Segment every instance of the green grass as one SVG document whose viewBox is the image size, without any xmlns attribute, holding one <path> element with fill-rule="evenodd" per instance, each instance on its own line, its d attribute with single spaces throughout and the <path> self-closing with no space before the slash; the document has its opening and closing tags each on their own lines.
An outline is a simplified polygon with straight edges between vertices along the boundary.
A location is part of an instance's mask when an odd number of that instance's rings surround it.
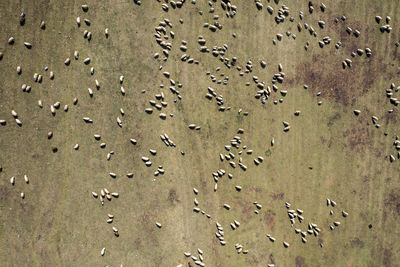
<svg viewBox="0 0 400 267">
<path fill-rule="evenodd" d="M 391 82 L 398 83 L 398 53 L 394 44 L 400 37 L 397 31 L 399 4 L 395 1 L 326 1 L 327 12 L 321 13 L 316 2 L 313 15 L 308 14 L 307 3 L 287 3 L 295 21 L 277 25 L 265 9 L 258 11 L 252 1 L 235 1 L 238 11 L 234 19 L 226 18 L 218 2 L 212 15 L 206 1 L 200 1 L 194 6 L 187 0 L 183 8 L 163 12 L 158 1 L 145 1 L 140 7 L 129 1 L 90 1 L 88 14 L 81 11 L 81 3 L 50 1 L 25 1 L 0 4 L 1 51 L 4 55 L 0 65 L 0 119 L 7 119 L 7 126 L 0 126 L 0 220 L 0 259 L 3 266 L 173 266 L 188 263 L 183 253 L 203 249 L 205 266 L 265 266 L 273 261 L 278 266 L 396 266 L 400 259 L 398 212 L 399 201 L 398 160 L 391 164 L 386 156 L 397 153 L 392 145 L 397 131 L 397 108 L 392 115 L 385 115 L 393 107 L 384 95 Z M 278 87 L 289 92 L 282 102 L 274 106 L 273 101 L 282 98 L 277 92 L 263 105 L 254 96 L 257 90 L 252 80 L 252 75 L 269 84 L 280 63 L 284 66 L 285 82 Z M 242 154 L 243 162 L 248 168 L 246 172 L 219 160 L 219 155 L 237 133 L 238 128 L 243 128 L 242 143 L 254 151 L 252 155 Z M 253 72 L 242 77 L 235 68 L 227 69 L 215 56 L 199 52 L 198 35 L 205 37 L 207 47 L 229 45 L 224 57 L 236 56 L 243 71 L 247 60 L 253 61 Z M 316 223 L 323 230 L 318 237 L 308 237 L 305 245 L 290 226 L 285 205 L 286 200 L 304 212 L 305 221 L 294 226 L 306 229 L 308 221 Z M 153 59 L 154 53 L 163 53 L 154 38 L 154 26 L 167 17 L 173 23 L 174 39 L 169 39 L 173 46 L 168 62 Z M 168 107 L 162 110 L 168 116 L 165 121 L 159 119 L 159 110 L 150 115 L 143 111 L 160 91 L 165 94 Z M 356 48 L 372 48 L 373 57 L 354 57 L 352 70 L 341 70 L 341 63 Z M 102 205 L 90 195 L 105 187 L 121 196 Z M 215 98 L 211 102 L 204 97 L 209 86 L 224 98 L 224 107 L 231 107 L 231 111 L 219 112 Z M 389 34 L 381 34 L 374 17 L 391 15 L 393 31 Z M 318 31 L 318 38 L 311 37 L 308 31 L 297 32 L 298 13 L 301 9 L 305 15 L 304 21 Z M 161 74 L 167 70 L 175 82 L 183 84 L 181 101 L 169 91 L 170 82 Z M 188 55 L 199 61 L 199 65 L 179 61 L 181 40 L 187 40 Z M 212 173 L 221 168 L 234 175 L 230 180 L 227 174 L 218 182 L 218 189 L 215 193 Z M 215 33 L 203 27 L 204 22 L 211 23 L 216 13 L 224 29 Z M 223 225 L 227 246 L 221 246 L 215 236 L 217 221 Z M 206 71 L 223 80 L 220 73 L 230 77 L 227 85 L 213 83 Z M 166 147 L 158 136 L 165 133 L 177 144 L 176 148 Z M 325 203 L 327 197 L 339 203 L 331 217 Z M 358 39 L 344 33 L 347 26 L 362 31 Z M 195 196 L 200 206 L 211 218 L 193 212 Z M 24 126 L 18 128 L 11 115 L 12 108 L 17 111 Z M 236 254 L 234 243 L 240 243 L 250 252 L 246 255 Z M 321 49 L 316 41 L 330 35 L 331 44 Z M 58 101 L 62 104 L 55 117 L 51 116 L 50 105 Z M 376 129 L 371 123 L 371 115 L 380 117 L 381 129 Z M 35 71 L 45 76 L 42 84 L 33 83 Z M 94 33 L 91 43 L 83 38 L 84 28 Z M 23 83 L 32 85 L 32 93 L 23 93 L 20 88 Z M 339 83 L 341 95 L 336 97 L 329 87 Z M 120 92 L 119 75 L 124 75 L 125 97 Z M 142 155 L 150 157 L 153 164 L 149 169 L 141 160 Z M 26 26 L 19 26 L 20 12 L 26 12 Z M 284 34 L 283 40 L 274 46 L 271 41 L 279 33 Z M 331 232 L 328 226 L 335 220 L 341 221 L 341 225 Z M 153 176 L 159 164 L 165 169 L 165 175 Z M 345 14 L 348 21 L 335 24 L 332 20 Z M 229 225 L 235 219 L 242 224 L 233 232 Z M 327 23 L 327 29 L 320 30 L 316 22 L 321 19 Z M 45 66 L 55 73 L 55 80 L 49 81 Z M 257 167 L 252 161 L 262 155 L 266 160 Z M 282 121 L 288 121 L 292 129 L 284 134 Z M 253 201 L 258 201 L 263 207 L 256 216 Z M 187 126 L 192 123 L 202 126 L 200 131 L 192 131 Z M 115 215 L 114 223 L 106 223 L 108 212 Z M 85 124 L 82 119 L 85 115 L 93 119 L 94 124 Z M 285 36 L 286 30 L 297 34 L 296 40 Z M 33 43 L 31 51 L 23 47 L 24 40 Z M 22 181 L 24 173 L 31 177 L 29 186 Z M 11 35 L 17 40 L 12 47 L 6 43 Z M 40 20 L 46 21 L 46 31 L 39 30 Z M 82 63 L 86 56 L 93 59 L 88 67 Z M 119 228 L 120 238 L 113 235 L 112 226 Z M 333 49 L 339 39 L 344 43 L 340 50 Z M 276 238 L 275 244 L 267 240 L 267 232 Z M 105 157 L 111 150 L 116 151 L 109 162 Z M 347 219 L 340 216 L 342 209 L 350 212 Z M 17 178 L 13 188 L 8 180 L 12 175 Z M 117 115 L 124 121 L 120 129 L 116 123 Z M 81 16 L 82 24 L 78 29 L 74 20 Z M 75 50 L 79 50 L 80 60 L 72 59 Z M 22 67 L 22 76 L 15 74 L 18 64 Z M 110 38 L 104 38 L 104 28 L 109 28 Z M 268 62 L 265 70 L 260 67 L 259 60 Z M 363 112 L 357 117 L 351 112 L 358 108 Z M 89 28 L 82 21 L 88 17 L 92 24 Z M 101 82 L 100 90 L 95 89 L 95 78 Z M 94 98 L 89 97 L 87 87 L 93 88 Z M 130 144 L 129 138 L 137 138 L 137 146 Z M 62 62 L 71 57 L 71 65 L 67 67 Z M 71 105 L 74 97 L 80 98 L 77 106 Z M 36 104 L 40 98 L 44 102 L 43 110 Z M 118 174 L 116 179 L 109 178 L 109 171 Z M 290 243 L 288 250 L 282 247 L 283 240 Z M 102 258 L 99 251 L 106 246 L 106 255 Z M 101 141 L 94 140 L 93 134 L 101 134 Z M 150 156 L 149 149 L 157 150 L 157 156 Z M 227 202 L 232 208 L 228 211 L 221 206 Z M 54 138 L 47 140 L 48 131 L 53 131 Z M 275 14 L 280 6 L 270 3 Z M 311 43 L 308 51 L 303 50 L 307 40 Z M 69 104 L 69 112 L 61 111 L 65 104 Z M 126 178 L 128 172 L 134 172 L 134 179 Z M 242 192 L 236 192 L 235 185 L 243 186 Z M 72 148 L 77 142 L 81 146 L 77 152 Z M 118 111 L 121 107 L 126 111 L 123 118 Z M 89 75 L 91 65 L 95 68 L 94 76 Z M 108 144 L 104 150 L 99 147 L 102 141 Z M 58 146 L 58 153 L 51 152 L 52 146 Z M 199 190 L 199 195 L 193 195 L 193 186 Z M 161 230 L 154 225 L 158 221 L 163 224 Z M 22 191 L 27 195 L 23 201 L 19 196 Z M 295 110 L 301 110 L 301 116 L 294 116 Z M 233 148 L 236 163 L 239 156 Z M 274 137 L 275 147 L 269 146 Z"/>
</svg>

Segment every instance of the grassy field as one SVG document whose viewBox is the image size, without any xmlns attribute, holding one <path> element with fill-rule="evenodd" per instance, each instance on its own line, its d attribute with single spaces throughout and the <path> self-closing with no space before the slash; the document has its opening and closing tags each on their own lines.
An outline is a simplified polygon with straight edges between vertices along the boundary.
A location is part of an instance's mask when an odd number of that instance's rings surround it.
<svg viewBox="0 0 400 267">
<path fill-rule="evenodd" d="M 393 83 L 399 85 L 399 52 L 394 44 L 400 39 L 398 30 L 399 1 L 340 1 L 326 0 L 327 11 L 321 13 L 319 1 L 313 1 L 314 13 L 308 13 L 308 1 L 262 1 L 264 8 L 259 11 L 253 1 L 232 1 L 237 7 L 235 18 L 227 18 L 218 0 L 213 14 L 207 1 L 199 1 L 194 5 L 188 0 L 179 8 L 163 11 L 159 1 L 145 1 L 139 6 L 131 0 L 109 1 L 89 1 L 22 0 L 0 2 L 0 52 L 4 53 L 0 65 L 0 118 L 7 121 L 0 129 L 0 266 L 159 266 L 196 265 L 183 254 L 188 251 L 197 256 L 197 248 L 202 249 L 206 266 L 376 266 L 400 266 L 400 223 L 400 174 L 399 159 L 390 164 L 389 155 L 398 156 L 393 143 L 398 132 L 398 108 L 391 105 L 385 91 Z M 210 53 L 200 53 L 199 35 L 204 37 L 207 48 L 229 46 L 223 57 L 236 58 L 243 71 L 249 59 L 253 64 L 253 72 L 241 76 L 235 66 L 229 69 Z M 258 92 L 253 76 L 271 86 L 271 79 L 278 70 L 278 64 L 282 64 L 286 79 L 264 104 L 253 96 Z M 218 158 L 236 134 L 254 152 L 250 155 L 233 148 L 236 165 L 242 156 L 247 172 Z M 156 43 L 154 28 L 166 18 L 171 21 L 174 38 L 169 37 L 172 47 L 167 61 L 163 62 L 162 48 Z M 304 222 L 291 227 L 284 202 L 291 202 L 291 208 L 304 210 Z M 309 236 L 305 245 L 293 228 L 305 230 L 312 221 L 322 230 L 318 237 Z M 99 192 L 103 187 L 119 194 L 119 198 L 101 204 L 90 192 Z M 148 115 L 145 110 L 161 91 L 165 96 L 167 107 Z M 218 111 L 217 101 L 204 98 L 211 86 L 224 100 L 225 112 Z M 391 33 L 381 33 L 375 15 L 391 17 Z M 181 83 L 181 100 L 169 90 L 170 82 L 163 74 L 167 70 L 176 84 Z M 276 24 L 274 18 L 284 3 L 291 9 L 284 23 Z M 226 246 L 221 246 L 215 235 L 217 220 L 224 228 Z M 212 173 L 219 169 L 226 170 L 215 193 Z M 215 14 L 223 28 L 214 32 L 202 26 L 214 21 Z M 369 47 L 373 55 L 351 57 L 351 52 Z M 158 136 L 166 133 L 177 147 L 167 147 Z M 229 76 L 228 85 L 212 83 L 208 70 L 220 81 Z M 195 197 L 201 209 L 212 218 L 193 212 Z M 317 42 L 327 35 L 332 42 L 321 49 Z M 184 53 L 200 63 L 192 64 L 179 60 Z M 304 22 L 313 27 L 319 35 L 315 38 L 304 28 Z M 52 116 L 49 106 L 59 101 L 62 107 Z M 238 254 L 233 246 L 241 243 L 249 254 Z M 361 31 L 359 38 L 347 34 L 346 27 Z M 341 61 L 352 58 L 352 68 L 342 69 Z M 22 127 L 15 123 L 10 110 L 17 111 Z M 43 75 L 43 83 L 33 82 L 34 72 Z M 381 128 L 373 126 L 370 116 L 378 116 Z M 31 93 L 21 92 L 23 83 L 33 86 Z M 336 200 L 337 207 L 326 207 L 326 198 Z M 126 96 L 121 95 L 119 78 L 122 74 Z M 165 170 L 165 175 L 153 176 L 160 164 Z M 141 156 L 150 157 L 153 166 L 146 167 Z M 84 30 L 92 31 L 92 41 L 83 38 Z M 240 227 L 233 231 L 230 226 L 234 219 L 240 222 Z M 284 133 L 282 121 L 290 122 L 290 131 Z M 21 11 L 26 14 L 25 26 L 19 24 Z M 187 52 L 179 50 L 182 39 L 187 42 Z M 265 158 L 257 167 L 252 160 L 258 156 Z M 112 225 L 106 222 L 108 212 L 115 216 Z M 331 231 L 328 226 L 338 220 L 342 224 Z M 188 129 L 191 123 L 201 126 L 199 131 Z M 119 228 L 120 237 L 114 237 L 112 226 Z M 254 200 L 263 205 L 256 215 Z M 324 29 L 318 28 L 319 19 L 327 22 Z M 91 117 L 93 124 L 85 124 L 82 117 Z M 282 41 L 272 42 L 278 33 L 283 35 Z M 267 232 L 277 239 L 273 244 L 266 236 Z M 81 4 L 89 4 L 88 12 L 82 12 Z M 25 49 L 23 42 L 32 42 L 32 49 Z M 274 8 L 273 16 L 266 11 L 268 4 Z M 89 66 L 82 63 L 86 57 L 92 58 Z M 168 116 L 164 121 L 158 117 L 162 111 Z M 122 129 L 116 125 L 117 117 L 122 119 Z M 108 162 L 106 156 L 110 151 L 116 152 Z M 346 219 L 341 216 L 342 209 L 350 213 Z M 11 36 L 15 38 L 13 46 L 6 43 Z M 16 66 L 22 66 L 22 75 L 17 75 Z M 287 31 L 296 34 L 296 39 L 286 36 Z M 101 134 L 101 141 L 94 140 L 93 134 Z M 109 39 L 104 36 L 104 28 L 109 28 Z M 47 23 L 44 31 L 39 26 L 42 20 Z M 107 250 L 103 258 L 99 253 L 104 246 Z M 279 90 L 287 90 L 287 96 L 281 97 Z M 76 19 L 79 15 L 82 25 L 77 28 Z M 79 60 L 74 59 L 74 50 L 79 51 Z M 30 184 L 24 182 L 24 173 L 30 178 Z M 49 71 L 55 72 L 54 80 L 49 79 Z M 290 243 L 290 248 L 283 248 L 282 241 Z M 266 68 L 260 68 L 261 59 L 267 63 Z M 155 149 L 158 153 L 153 157 L 148 149 Z M 343 44 L 338 50 L 334 47 L 339 40 Z M 355 108 L 362 112 L 358 117 L 353 114 Z M 303 11 L 305 19 L 299 20 L 299 11 Z M 299 22 L 303 25 L 301 33 L 296 29 Z M 101 83 L 100 89 L 96 90 L 95 79 Z M 14 187 L 9 183 L 12 176 L 16 179 Z M 231 206 L 230 211 L 223 208 L 225 202 Z M 68 67 L 63 62 L 68 58 L 72 60 Z M 138 140 L 136 145 L 131 144 L 130 137 Z M 85 18 L 90 19 L 90 27 L 83 22 Z M 69 105 L 68 113 L 62 110 L 65 104 Z M 241 193 L 235 190 L 236 185 L 242 186 Z M 88 87 L 94 91 L 93 97 L 89 96 Z M 53 132 L 52 139 L 46 138 L 49 131 Z M 244 128 L 244 134 L 237 134 L 239 128 Z M 72 102 L 76 96 L 79 100 L 76 106 Z M 301 110 L 300 116 L 293 115 L 296 110 Z M 283 103 L 272 103 L 282 97 Z M 116 173 L 116 178 L 109 177 L 110 172 Z M 198 196 L 193 193 L 194 187 L 199 190 Z M 41 99 L 43 108 L 36 103 Z M 126 178 L 131 171 L 133 178 Z"/>
</svg>

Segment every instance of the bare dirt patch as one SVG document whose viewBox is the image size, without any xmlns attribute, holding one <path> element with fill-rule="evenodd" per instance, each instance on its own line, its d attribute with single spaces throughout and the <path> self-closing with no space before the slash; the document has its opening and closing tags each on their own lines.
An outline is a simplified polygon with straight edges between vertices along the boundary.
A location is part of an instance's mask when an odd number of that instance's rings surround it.
<svg viewBox="0 0 400 267">
<path fill-rule="evenodd" d="M 284 196 L 284 193 L 282 192 L 280 193 L 270 193 L 270 197 L 274 200 L 282 200 Z"/>
<path fill-rule="evenodd" d="M 346 142 L 354 152 L 361 152 L 368 144 L 372 144 L 371 135 L 371 127 L 363 126 L 359 126 L 355 125 L 353 128 L 345 130 L 343 133 L 343 137 L 345 138 Z"/>
<path fill-rule="evenodd" d="M 393 266 L 392 259 L 392 253 L 393 255 L 392 249 L 394 249 L 390 246 L 389 248 L 385 248 L 383 251 L 383 265 L 386 266 Z"/>
<path fill-rule="evenodd" d="M 275 223 L 275 219 L 276 213 L 275 213 L 271 211 L 268 211 L 264 213 L 263 217 L 264 221 L 271 230 L 275 229 L 274 228 Z"/>
<path fill-rule="evenodd" d="M 332 24 L 332 27 L 329 28 L 333 30 L 340 36 L 340 40 L 342 43 L 342 47 L 339 49 L 345 49 L 343 50 L 347 53 L 345 54 L 350 54 L 351 52 L 355 52 L 358 48 L 362 48 L 366 44 L 363 44 L 363 39 L 362 37 L 358 37 L 358 38 L 354 36 L 353 32 L 350 35 L 346 30 L 346 28 L 349 27 L 354 31 L 358 30 L 364 34 L 367 34 L 369 27 L 368 25 L 365 25 L 367 29 L 363 29 L 365 28 L 360 21 L 346 21 L 346 23 L 344 26 L 342 20 L 338 23 Z"/>
<path fill-rule="evenodd" d="M 340 113 L 338 112 L 336 112 L 333 116 L 329 117 L 327 125 L 329 126 L 327 127 L 331 127 L 334 123 L 336 121 L 340 119 L 341 117 Z"/>
<path fill-rule="evenodd" d="M 0 186 L 0 199 L 2 202 L 6 200 L 8 196 L 8 194 L 9 194 L 7 189 L 6 186 Z"/>
<path fill-rule="evenodd" d="M 384 201 L 385 205 L 385 209 L 395 213 L 395 214 L 400 215 L 400 190 L 398 189 L 392 189 L 392 190 Z"/>
<path fill-rule="evenodd" d="M 306 84 L 309 86 L 307 91 L 314 96 L 319 92 L 321 92 L 320 98 L 334 101 L 346 106 L 354 103 L 357 98 L 368 93 L 372 87 L 376 78 L 386 71 L 386 67 L 378 64 L 378 60 L 373 57 L 369 58 L 367 63 L 362 63 L 360 58 L 352 58 L 354 67 L 343 69 L 340 63 L 346 58 L 332 57 L 325 53 L 318 55 L 313 55 L 309 61 L 299 63 L 296 67 L 296 74 L 294 79 L 289 79 L 287 84 L 294 86 L 301 84 Z M 369 74 L 367 75 L 362 75 L 362 71 Z M 363 64 L 368 64 L 363 68 Z"/>
<path fill-rule="evenodd" d="M 247 266 L 259 266 L 259 262 L 260 263 L 256 256 L 255 255 L 251 255 L 253 256 L 249 257 L 246 259 L 246 263 L 250 264 Z"/>
<path fill-rule="evenodd" d="M 356 247 L 363 248 L 364 246 L 364 242 L 357 237 L 355 238 L 350 241 L 350 245 L 352 248 Z"/>
<path fill-rule="evenodd" d="M 305 258 L 301 256 L 297 256 L 295 259 L 295 261 L 296 267 L 305 267 L 308 265 L 305 262 Z"/>
<path fill-rule="evenodd" d="M 275 264 L 275 259 L 272 253 L 269 255 L 269 259 L 271 264 Z"/>
<path fill-rule="evenodd" d="M 387 112 L 382 118 L 385 122 L 387 124 L 397 124 L 397 112 L 389 113 Z"/>
<path fill-rule="evenodd" d="M 142 244 L 142 242 L 140 238 L 136 238 L 134 241 L 135 248 L 140 248 Z"/>
<path fill-rule="evenodd" d="M 244 205 L 243 207 L 242 205 L 241 217 L 240 215 L 240 220 L 244 222 L 248 221 L 251 216 L 250 216 L 252 211 L 252 207 L 248 205 Z"/>
<path fill-rule="evenodd" d="M 253 194 L 254 193 L 258 194 L 262 192 L 262 189 L 259 187 L 252 186 L 250 187 L 249 188 L 249 192 L 250 190 Z"/>
<path fill-rule="evenodd" d="M 143 213 L 140 217 L 140 223 L 145 226 L 149 226 L 151 221 L 151 215 L 148 213 Z M 151 232 L 155 231 L 153 229 L 155 228 L 151 227 Z"/>
<path fill-rule="evenodd" d="M 176 202 L 180 202 L 180 200 L 179 200 L 175 189 L 173 188 L 172 187 L 169 191 L 168 195 L 168 199 L 172 205 L 173 204 Z"/>
</svg>

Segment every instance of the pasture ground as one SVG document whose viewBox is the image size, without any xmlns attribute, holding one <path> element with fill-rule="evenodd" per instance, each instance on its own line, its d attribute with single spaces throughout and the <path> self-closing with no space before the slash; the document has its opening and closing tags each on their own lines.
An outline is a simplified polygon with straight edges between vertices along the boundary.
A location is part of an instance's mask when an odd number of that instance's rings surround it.
<svg viewBox="0 0 400 267">
<path fill-rule="evenodd" d="M 0 119 L 7 119 L 7 126 L 0 126 L 0 201 L 0 261 L 3 266 L 173 266 L 188 262 L 183 253 L 203 249 L 205 266 L 266 266 L 269 262 L 279 266 L 397 266 L 400 261 L 399 223 L 400 199 L 399 162 L 389 163 L 388 155 L 397 153 L 392 144 L 398 132 L 398 110 L 387 114 L 392 107 L 384 93 L 392 82 L 399 83 L 399 53 L 394 44 L 400 38 L 398 30 L 382 35 L 375 20 L 375 15 L 390 15 L 392 28 L 397 29 L 400 9 L 398 1 L 325 1 L 328 10 L 323 14 L 316 2 L 314 14 L 308 15 L 307 1 L 286 2 L 295 21 L 277 25 L 265 9 L 258 11 L 252 1 L 234 1 L 238 11 L 234 19 L 227 18 L 217 2 L 214 14 L 210 14 L 207 1 L 187 2 L 182 9 L 170 9 L 166 14 L 157 1 L 144 1 L 140 7 L 129 1 L 87 1 L 89 12 L 83 13 L 80 1 L 20 1 L 0 2 L 0 51 L 5 54 L 0 62 Z M 257 90 L 252 80 L 253 75 L 269 83 L 280 62 L 284 66 L 285 80 L 278 88 L 289 91 L 282 104 L 272 104 L 282 96 L 275 92 L 264 106 L 254 96 Z M 250 58 L 253 63 L 253 72 L 242 77 L 236 69 L 228 69 L 213 55 L 200 53 L 197 41 L 199 34 L 206 39 L 208 47 L 228 45 L 227 57 L 237 57 L 242 68 Z M 253 150 L 253 155 L 242 154 L 248 168 L 245 172 L 219 160 L 219 155 L 239 129 L 243 127 L 242 144 Z M 290 226 L 285 201 L 304 211 L 305 222 L 295 226 L 305 228 L 308 222 L 316 223 L 323 229 L 318 238 L 310 237 L 305 245 Z M 166 17 L 172 22 L 175 38 L 168 40 L 174 44 L 167 63 L 153 59 L 154 53 L 161 51 L 154 38 L 154 27 Z M 173 118 L 159 119 L 157 109 L 151 116 L 144 112 L 154 95 L 163 91 L 169 106 L 162 112 L 175 114 Z M 371 47 L 373 57 L 354 57 L 352 69 L 342 70 L 341 63 L 354 49 Z M 121 196 L 102 206 L 90 194 L 105 187 Z M 232 110 L 219 113 L 215 99 L 210 101 L 205 98 L 208 86 L 212 86 Z M 169 90 L 169 80 L 162 76 L 162 71 L 169 71 L 172 79 L 183 84 L 181 101 L 173 102 L 176 97 Z M 317 29 L 318 37 L 314 38 L 305 30 L 297 32 L 298 13 L 301 9 L 305 15 L 304 21 Z M 212 173 L 220 167 L 233 174 L 231 181 L 226 175 L 218 182 L 218 191 L 214 192 Z M 181 62 L 180 40 L 187 40 L 187 54 L 199 61 L 199 65 Z M 215 236 L 215 220 L 224 226 L 227 245 L 222 247 Z M 212 23 L 216 13 L 224 29 L 215 33 L 202 26 L 206 22 Z M 229 76 L 229 85 L 213 84 L 206 70 L 223 80 L 219 73 Z M 193 212 L 195 196 L 211 218 Z M 176 148 L 166 147 L 158 136 L 165 133 L 177 144 Z M 325 198 L 334 199 L 338 204 L 331 217 Z M 10 113 L 12 109 L 17 111 L 24 126 L 18 128 Z M 359 39 L 346 34 L 346 26 L 361 30 Z M 246 255 L 236 254 L 234 243 L 240 243 L 250 252 Z M 126 97 L 120 94 L 119 75 L 125 75 Z M 53 118 L 50 112 L 50 104 L 61 101 L 61 108 Z M 331 44 L 321 49 L 316 41 L 330 35 Z M 44 75 L 43 84 L 34 83 L 32 77 L 35 71 Z M 94 33 L 91 43 L 82 37 L 85 28 Z M 23 83 L 32 84 L 32 93 L 23 93 L 20 88 Z M 376 129 L 370 120 L 373 115 L 378 116 L 382 128 Z M 142 155 L 150 157 L 153 164 L 149 169 L 141 160 Z M 152 174 L 161 164 L 167 173 L 156 177 Z M 26 12 L 26 26 L 19 26 L 20 12 Z M 235 219 L 242 224 L 233 232 L 228 225 Z M 341 225 L 331 232 L 328 227 L 335 220 L 341 220 Z M 266 160 L 256 167 L 252 159 L 260 155 Z M 319 29 L 316 22 L 321 19 L 327 22 L 326 30 Z M 273 46 L 272 40 L 279 32 L 284 39 Z M 290 122 L 291 130 L 284 134 L 282 121 Z M 187 126 L 192 123 L 202 126 L 200 131 L 189 130 Z M 253 201 L 258 201 L 263 207 L 256 216 Z M 106 223 L 107 213 L 115 214 L 112 226 Z M 332 20 L 346 14 L 347 21 L 335 24 Z M 45 66 L 55 73 L 55 79 L 50 81 Z M 265 237 L 268 232 L 278 240 L 273 244 Z M 297 34 L 296 40 L 286 37 L 286 30 Z M 105 158 L 110 149 L 116 152 L 109 162 Z M 24 173 L 31 177 L 29 186 L 22 181 Z M 120 237 L 114 237 L 111 226 L 119 228 Z M 11 35 L 17 40 L 12 47 L 6 43 Z M 85 124 L 82 119 L 86 116 L 94 120 L 94 124 Z M 121 129 L 116 124 L 117 115 L 124 121 Z M 336 51 L 334 44 L 341 39 L 343 47 Z M 16 185 L 12 187 L 9 181 L 10 176 L 16 176 Z M 89 67 L 82 63 L 86 56 L 92 59 Z M 350 213 L 346 220 L 340 216 L 342 209 Z M 25 40 L 34 46 L 30 51 L 23 46 Z M 95 90 L 95 78 L 101 82 L 101 90 Z M 78 29 L 75 20 L 79 15 L 83 24 Z M 46 30 L 39 30 L 41 20 L 46 21 Z M 110 29 L 110 38 L 104 38 L 104 28 Z M 73 59 L 74 49 L 79 51 L 79 61 Z M 83 18 L 91 19 L 91 27 L 84 25 Z M 94 89 L 94 98 L 89 97 L 87 87 Z M 265 70 L 260 67 L 259 60 L 268 62 Z M 95 133 L 102 134 L 100 143 L 93 138 Z M 18 65 L 22 65 L 22 76 L 15 73 Z M 63 62 L 69 56 L 72 65 L 66 67 Z M 283 249 L 282 240 L 291 243 L 288 249 Z M 157 156 L 150 156 L 149 148 L 157 150 Z M 228 211 L 222 208 L 224 202 L 233 207 Z M 71 107 L 68 112 L 61 111 L 65 103 Z M 308 39 L 311 43 L 307 52 L 303 47 Z M 354 116 L 353 109 L 362 110 L 359 117 Z M 106 255 L 102 258 L 99 251 L 106 246 Z M 72 105 L 73 97 L 79 97 L 78 105 Z M 43 110 L 36 104 L 40 98 L 44 104 Z M 48 131 L 53 131 L 54 138 L 47 140 Z M 130 137 L 138 141 L 136 147 L 129 142 Z M 244 187 L 240 193 L 235 190 L 235 184 Z M 109 177 L 109 171 L 117 174 L 116 180 Z M 125 177 L 128 172 L 134 172 L 132 180 Z M 77 142 L 81 146 L 77 152 L 72 148 Z M 199 188 L 199 195 L 193 195 L 193 187 Z M 96 69 L 92 77 L 89 72 L 91 65 Z M 121 107 L 125 110 L 125 117 L 118 114 Z M 108 145 L 104 150 L 99 147 L 102 141 Z M 301 116 L 294 116 L 294 110 L 301 110 Z M 156 221 L 163 223 L 160 230 L 155 225 Z M 51 146 L 57 146 L 58 152 L 52 153 Z M 24 200 L 19 197 L 22 191 L 27 195 Z M 237 114 L 240 108 L 249 115 Z M 275 147 L 269 144 L 274 137 Z"/>
</svg>

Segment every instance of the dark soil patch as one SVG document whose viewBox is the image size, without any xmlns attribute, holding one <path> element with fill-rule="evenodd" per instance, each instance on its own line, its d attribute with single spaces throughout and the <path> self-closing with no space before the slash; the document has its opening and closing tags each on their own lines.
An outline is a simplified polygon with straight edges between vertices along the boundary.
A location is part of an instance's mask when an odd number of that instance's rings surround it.
<svg viewBox="0 0 400 267">
<path fill-rule="evenodd" d="M 8 191 L 6 187 L 7 186 L 0 186 L 0 200 L 3 202 L 7 199 L 8 195 Z"/>
<path fill-rule="evenodd" d="M 394 248 L 390 247 L 389 248 L 385 248 L 383 251 L 383 265 L 386 266 L 394 266 L 392 262 L 392 253 L 393 255 L 392 249 Z"/>
<path fill-rule="evenodd" d="M 140 216 L 140 221 L 143 226 L 150 226 L 151 222 L 151 218 L 150 214 L 145 213 Z M 150 231 L 153 232 L 153 229 L 154 227 L 149 228 L 151 227 L 148 228 L 152 230 Z"/>
<path fill-rule="evenodd" d="M 141 249 L 142 242 L 140 238 L 136 238 L 133 243 L 134 243 L 135 248 L 139 249 L 140 247 Z"/>
<path fill-rule="evenodd" d="M 264 221 L 271 230 L 275 229 L 274 228 L 275 223 L 275 219 L 276 213 L 275 213 L 271 211 L 267 211 L 269 212 L 265 212 L 263 217 Z"/>
<path fill-rule="evenodd" d="M 273 255 L 272 252 L 269 256 L 269 259 L 271 264 L 275 264 L 275 260 Z"/>
<path fill-rule="evenodd" d="M 256 187 L 253 186 L 249 187 L 248 191 L 252 193 L 253 194 L 258 194 L 262 193 L 262 189 L 260 187 Z"/>
<path fill-rule="evenodd" d="M 259 266 L 260 262 L 258 258 L 253 254 L 251 257 L 246 258 L 246 262 L 248 265 L 249 266 Z"/>
<path fill-rule="evenodd" d="M 362 48 L 366 45 L 362 43 L 364 38 L 362 36 L 357 38 L 353 34 L 355 30 L 359 30 L 362 34 L 366 34 L 367 30 L 363 29 L 361 26 L 361 22 L 357 21 L 347 21 L 345 24 L 343 23 L 334 24 L 334 27 L 331 28 L 336 31 L 340 37 L 340 41 L 342 42 L 342 47 L 338 49 L 342 49 L 346 52 L 344 53 L 349 55 L 351 52 L 355 52 L 358 48 Z M 347 27 L 350 27 L 353 31 L 350 35 L 346 30 Z M 369 28 L 368 25 L 367 28 Z"/>
<path fill-rule="evenodd" d="M 400 190 L 398 189 L 392 189 L 392 190 L 384 201 L 385 207 L 385 209 L 391 211 L 389 212 L 394 212 L 398 215 L 400 215 Z"/>
<path fill-rule="evenodd" d="M 280 193 L 270 193 L 270 197 L 274 200 L 282 200 L 284 196 L 284 193 L 282 192 Z"/>
<path fill-rule="evenodd" d="M 306 90 L 311 94 L 319 99 L 323 98 L 328 100 L 332 100 L 345 106 L 353 104 L 357 98 L 368 93 L 374 84 L 377 77 L 386 71 L 386 66 L 379 63 L 377 59 L 372 56 L 367 62 L 362 63 L 360 58 L 352 58 L 353 64 L 352 68 L 343 69 L 341 63 L 345 58 L 338 57 L 332 58 L 328 53 L 323 53 L 319 55 L 313 55 L 309 61 L 299 63 L 296 67 L 296 74 L 294 79 L 288 79 L 288 85 L 297 86 L 300 84 L 306 84 L 310 87 Z M 317 92 L 322 92 L 319 97 L 316 96 Z"/>
<path fill-rule="evenodd" d="M 170 204 L 174 204 L 174 202 L 180 202 L 180 200 L 179 200 L 175 189 L 173 188 L 172 187 L 169 191 L 168 196 L 168 200 L 172 203 Z"/>
<path fill-rule="evenodd" d="M 242 208 L 241 214 L 240 216 L 240 220 L 243 222 L 247 222 L 251 216 L 252 211 L 252 207 L 248 205 L 244 205 Z"/>
<path fill-rule="evenodd" d="M 383 115 L 382 120 L 384 120 L 386 124 L 390 124 L 393 125 L 397 124 L 397 112 L 390 113 L 386 112 L 384 116 Z"/>
<path fill-rule="evenodd" d="M 363 248 L 364 246 L 364 242 L 362 241 L 357 237 L 355 238 L 350 241 L 350 245 L 352 248 L 356 247 Z"/>
<path fill-rule="evenodd" d="M 371 127 L 365 126 L 358 126 L 356 124 L 354 128 L 348 129 L 343 132 L 343 136 L 346 140 L 346 144 L 348 144 L 352 150 L 356 152 L 360 152 L 364 149 L 366 145 L 371 144 L 372 144 L 371 135 L 372 135 L 371 131 Z"/>
<path fill-rule="evenodd" d="M 297 256 L 295 259 L 295 261 L 296 267 L 305 267 L 308 265 L 305 262 L 305 258 L 301 256 Z"/>
<path fill-rule="evenodd" d="M 335 115 L 334 115 L 330 117 L 329 117 L 328 121 L 327 126 L 330 127 L 334 124 L 334 122 L 340 119 L 341 117 L 340 113 L 338 112 L 336 112 Z"/>
</svg>

